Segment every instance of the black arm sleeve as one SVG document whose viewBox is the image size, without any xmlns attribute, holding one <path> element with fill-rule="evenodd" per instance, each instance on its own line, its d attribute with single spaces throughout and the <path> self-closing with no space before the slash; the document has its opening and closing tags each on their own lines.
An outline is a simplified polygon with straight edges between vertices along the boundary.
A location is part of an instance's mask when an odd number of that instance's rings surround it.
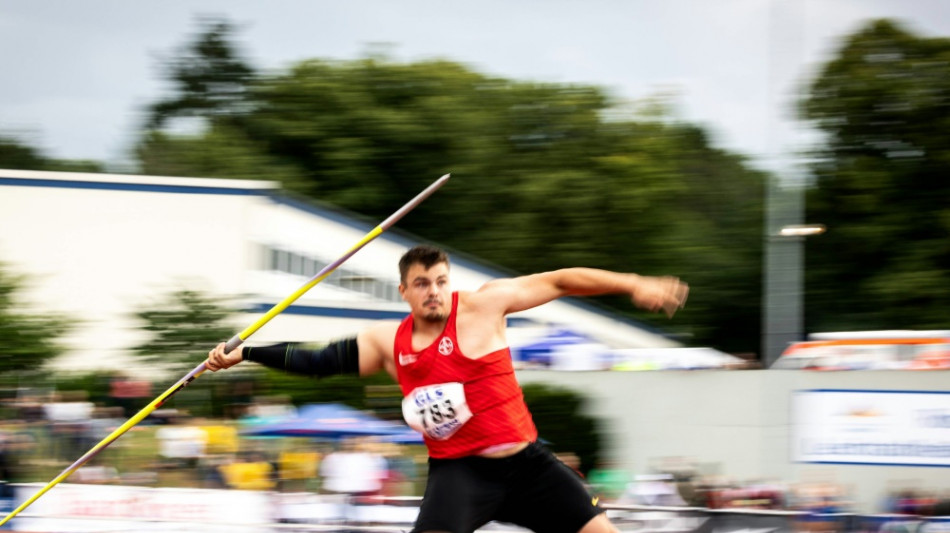
<svg viewBox="0 0 950 533">
<path fill-rule="evenodd" d="M 313 349 L 298 343 L 283 343 L 274 345 L 258 347 L 244 347 L 242 355 L 244 360 L 256 362 L 268 367 L 304 375 L 322 377 L 340 374 L 359 374 L 359 361 L 357 339 L 355 337 L 333 342 L 321 349 Z"/>
</svg>

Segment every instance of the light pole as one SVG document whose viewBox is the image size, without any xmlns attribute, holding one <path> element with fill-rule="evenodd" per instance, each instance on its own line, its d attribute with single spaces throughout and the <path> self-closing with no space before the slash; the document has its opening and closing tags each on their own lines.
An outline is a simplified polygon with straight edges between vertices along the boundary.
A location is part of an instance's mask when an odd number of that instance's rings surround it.
<svg viewBox="0 0 950 533">
<path fill-rule="evenodd" d="M 802 191 L 793 189 L 779 189 L 770 191 L 769 202 L 764 275 L 762 362 L 765 368 L 770 367 L 790 343 L 802 340 L 804 335 L 803 317 L 804 283 L 804 241 L 806 237 L 825 233 L 825 226 L 818 224 L 783 223 L 800 220 Z"/>
<path fill-rule="evenodd" d="M 767 178 L 765 203 L 762 319 L 761 360 L 764 367 L 768 368 L 791 342 L 801 340 L 803 333 L 803 242 L 806 236 L 821 233 L 816 227 L 803 225 L 805 179 L 802 173 L 799 145 L 801 131 L 786 124 L 774 114 L 767 134 L 769 150 L 768 155 L 776 174 Z M 778 109 L 785 109 L 786 91 L 797 75 L 797 67 L 802 64 L 801 58 L 804 27 L 804 3 L 793 0 L 771 0 L 769 12 L 769 71 L 768 82 L 771 103 Z"/>
<path fill-rule="evenodd" d="M 791 225 L 783 226 L 778 232 L 777 237 L 805 237 L 822 234 L 827 230 L 823 224 L 805 224 L 803 225 Z"/>
</svg>

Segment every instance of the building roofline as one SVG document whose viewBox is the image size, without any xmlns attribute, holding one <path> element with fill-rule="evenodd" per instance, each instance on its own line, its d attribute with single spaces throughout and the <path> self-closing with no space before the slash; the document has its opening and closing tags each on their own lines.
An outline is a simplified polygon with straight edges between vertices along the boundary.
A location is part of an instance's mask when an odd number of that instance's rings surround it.
<svg viewBox="0 0 950 533">
<path fill-rule="evenodd" d="M 399 229 L 393 226 L 377 238 L 403 246 L 410 247 L 424 242 L 435 245 L 446 250 L 453 265 L 493 278 L 505 278 L 517 276 L 521 274 L 508 269 L 481 261 L 466 253 L 454 250 L 439 243 L 435 243 Z M 281 190 L 267 194 L 273 201 L 317 216 L 321 216 L 355 229 L 368 232 L 378 224 L 366 217 L 308 198 L 302 198 Z M 588 312 L 607 317 L 652 334 L 673 340 L 677 340 L 675 335 L 657 328 L 651 325 L 625 316 L 616 311 L 582 298 L 568 297 L 560 300 Z"/>
<path fill-rule="evenodd" d="M 0 169 L 0 184 L 73 188 L 123 190 L 152 190 L 156 192 L 187 192 L 191 189 L 210 189 L 224 191 L 228 189 L 265 192 L 280 189 L 280 184 L 274 181 L 212 178 L 203 178 L 118 174 L 83 173 L 77 172 L 43 171 Z"/>
<path fill-rule="evenodd" d="M 20 186 L 171 193 L 264 196 L 276 203 L 329 219 L 346 226 L 368 232 L 378 224 L 364 216 L 309 198 L 305 198 L 282 189 L 279 183 L 271 181 L 213 178 L 201 178 L 46 171 L 0 169 L 0 186 Z M 430 243 L 446 249 L 454 265 L 494 278 L 514 277 L 520 274 L 496 265 L 490 265 L 467 254 L 427 240 L 394 227 L 388 230 L 378 238 L 403 246 L 409 247 L 421 243 Z M 647 324 L 622 315 L 616 311 L 579 298 L 564 298 L 563 301 L 583 310 L 606 317 L 653 334 L 673 340 L 675 336 Z"/>
</svg>

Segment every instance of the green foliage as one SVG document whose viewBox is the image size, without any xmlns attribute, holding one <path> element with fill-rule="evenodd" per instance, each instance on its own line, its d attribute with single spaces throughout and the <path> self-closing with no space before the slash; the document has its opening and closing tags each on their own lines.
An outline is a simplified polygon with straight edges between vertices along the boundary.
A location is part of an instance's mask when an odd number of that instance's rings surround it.
<svg viewBox="0 0 950 533">
<path fill-rule="evenodd" d="M 0 168 L 26 170 L 38 170 L 84 172 L 102 172 L 101 164 L 90 161 L 59 160 L 51 159 L 43 155 L 37 150 L 16 139 L 9 137 L 0 136 Z"/>
<path fill-rule="evenodd" d="M 46 164 L 46 159 L 43 157 L 34 149 L 25 145 L 14 139 L 4 138 L 0 138 L 0 168 L 4 168 L 30 170 L 38 170 L 43 168 Z"/>
<path fill-rule="evenodd" d="M 235 329 L 226 322 L 234 310 L 221 304 L 212 296 L 193 289 L 178 289 L 167 294 L 160 300 L 142 308 L 134 314 L 142 324 L 141 329 L 150 334 L 149 338 L 133 348 L 133 353 L 157 371 L 150 379 L 161 393 L 207 358 L 209 349 L 233 336 Z M 199 416 L 220 416 L 232 414 L 229 410 L 237 404 L 250 402 L 250 397 L 238 398 L 246 387 L 254 388 L 255 379 L 242 372 L 236 370 L 214 374 L 208 373 L 174 395 L 165 406 Z"/>
<path fill-rule="evenodd" d="M 391 385 L 394 381 L 384 372 L 364 379 L 354 376 L 336 376 L 320 380 L 271 370 L 255 364 L 246 363 L 222 372 L 207 374 L 172 397 L 168 405 L 200 416 L 236 416 L 241 414 L 233 408 L 248 404 L 257 396 L 287 396 L 297 405 L 333 402 L 344 403 L 360 409 L 373 409 L 383 416 L 393 415 L 390 403 L 381 404 L 366 394 L 367 387 Z M 135 347 L 132 351 L 144 361 L 163 371 L 167 384 L 159 389 L 164 390 L 206 358 L 208 350 L 217 344 L 232 337 L 235 330 L 226 323 L 232 313 L 231 309 L 218 304 L 211 296 L 189 289 L 181 289 L 168 294 L 160 301 L 138 311 L 135 315 L 143 324 L 142 329 L 150 333 L 150 338 Z"/>
<path fill-rule="evenodd" d="M 150 334 L 150 338 L 133 348 L 133 353 L 150 365 L 179 377 L 205 360 L 210 349 L 233 336 L 234 330 L 225 322 L 233 311 L 221 305 L 211 296 L 189 289 L 180 289 L 166 295 L 163 299 L 136 312 L 135 317 L 142 322 L 142 329 Z"/>
<path fill-rule="evenodd" d="M 158 131 L 149 132 L 137 150 L 142 173 L 153 175 L 226 178 L 233 179 L 263 179 L 285 183 L 291 183 L 299 179 L 300 173 L 292 166 L 275 157 L 259 153 L 258 145 L 245 137 L 241 132 L 222 125 L 214 125 L 200 138 L 174 135 Z"/>
<path fill-rule="evenodd" d="M 826 224 L 829 233 L 807 242 L 807 315 L 810 330 L 847 329 L 945 328 L 950 319 L 950 255 L 950 182 L 947 178 L 950 161 L 950 39 L 918 37 L 891 20 L 874 21 L 847 38 L 835 57 L 820 71 L 801 107 L 802 113 L 826 134 L 826 144 L 816 153 L 815 180 L 808 197 L 808 221 Z"/>
<path fill-rule="evenodd" d="M 64 316 L 47 313 L 42 314 L 29 311 L 23 302 L 17 298 L 17 294 L 24 286 L 25 278 L 11 273 L 4 265 L 0 264 L 0 373 L 24 372 L 28 373 L 40 371 L 44 364 L 62 353 L 63 349 L 58 342 L 58 338 L 70 331 L 71 323 Z"/>
<path fill-rule="evenodd" d="M 96 371 L 85 373 L 58 373 L 54 376 L 46 376 L 45 379 L 30 383 L 32 387 L 46 386 L 59 391 L 83 391 L 86 400 L 97 405 L 112 405 L 114 401 L 110 395 L 110 383 L 115 376 L 114 371 Z"/>
<path fill-rule="evenodd" d="M 539 432 L 539 437 L 547 442 L 548 447 L 558 453 L 572 452 L 580 458 L 582 471 L 586 472 L 599 463 L 603 440 L 597 420 L 583 413 L 585 398 L 568 389 L 539 384 L 528 384 L 523 387 L 525 399 Z"/>
<path fill-rule="evenodd" d="M 240 78 L 242 90 L 224 90 L 228 113 L 198 111 L 209 124 L 200 134 L 174 137 L 148 132 L 137 151 L 148 173 L 276 179 L 292 191 L 381 221 L 440 174 L 451 171 L 455 179 L 431 201 L 423 203 L 398 225 L 402 229 L 517 272 L 532 272 L 576 265 L 653 274 L 678 274 L 694 287 L 689 306 L 675 323 L 634 311 L 628 301 L 606 298 L 600 303 L 664 328 L 675 327 L 692 342 L 734 351 L 753 351 L 758 347 L 761 280 L 763 174 L 750 169 L 741 157 L 714 148 L 701 128 L 678 123 L 654 100 L 648 116 L 625 117 L 604 90 L 593 86 L 523 82 L 487 76 L 448 60 L 400 64 L 380 56 L 353 61 L 305 60 L 284 72 Z M 193 69 L 204 95 L 218 87 L 212 81 L 231 72 L 227 64 L 217 73 L 211 57 L 197 62 L 208 69 Z M 214 38 L 217 43 L 230 43 L 231 33 L 215 30 L 196 41 Z M 179 100 L 190 98 L 191 85 L 179 83 Z"/>
<path fill-rule="evenodd" d="M 290 374 L 274 370 L 264 369 L 260 378 L 259 387 L 262 392 L 269 395 L 286 396 L 293 399 L 293 403 L 299 406 L 314 403 L 342 403 L 361 410 L 373 410 L 385 418 L 401 418 L 401 411 L 395 412 L 398 403 L 381 406 L 377 403 L 373 403 L 373 395 L 367 395 L 366 388 L 384 387 L 395 383 L 385 371 L 366 377 L 347 375 L 334 376 L 320 379 Z"/>
<path fill-rule="evenodd" d="M 238 53 L 231 38 L 235 28 L 228 21 L 215 17 L 200 20 L 198 32 L 193 36 L 193 40 L 167 60 L 164 65 L 166 77 L 172 82 L 177 92 L 174 98 L 157 102 L 151 106 L 148 123 L 150 128 L 161 128 L 172 119 L 187 117 L 216 117 L 220 119 L 239 113 L 244 99 L 245 85 L 253 75 L 253 70 Z"/>
</svg>

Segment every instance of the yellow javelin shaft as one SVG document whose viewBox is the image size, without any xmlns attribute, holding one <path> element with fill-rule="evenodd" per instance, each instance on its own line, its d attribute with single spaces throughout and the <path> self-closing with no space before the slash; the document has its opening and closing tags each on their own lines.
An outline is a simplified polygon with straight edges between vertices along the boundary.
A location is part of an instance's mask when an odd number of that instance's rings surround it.
<svg viewBox="0 0 950 533">
<path fill-rule="evenodd" d="M 37 500 L 56 485 L 65 479 L 109 445 L 158 408 L 172 395 L 195 379 L 206 370 L 204 361 L 194 369 L 123 424 L 117 428 L 62 472 L 35 494 L 11 512 L 0 523 L 0 527 Z"/>
<path fill-rule="evenodd" d="M 226 352 L 230 352 L 265 324 L 288 307 L 310 289 L 328 276 L 344 262 L 436 191 L 449 179 L 450 175 L 446 174 L 441 177 L 364 236 L 340 258 L 325 267 L 310 280 L 292 294 L 277 304 L 251 325 L 228 341 L 225 348 Z M 86 453 L 35 494 L 0 521 L 0 527 L 17 515 L 56 485 L 65 479 L 102 450 L 150 414 L 175 393 L 186 386 L 206 370 L 206 363 L 202 362 L 190 372 Z"/>
<path fill-rule="evenodd" d="M 236 337 L 241 341 L 245 340 L 273 318 L 282 312 L 294 302 L 316 285 L 331 274 L 336 268 L 329 269 L 325 268 L 309 281 L 283 300 L 274 306 L 256 321 L 239 333 Z M 378 225 L 346 253 L 351 255 L 381 234 L 385 229 Z M 231 346 L 232 338 L 226 347 L 226 352 L 233 350 L 237 345 Z"/>
<path fill-rule="evenodd" d="M 447 173 L 434 182 L 368 233 L 342 256 L 319 271 L 314 277 L 293 293 L 274 306 L 259 319 L 244 330 L 227 341 L 224 352 L 229 353 L 273 318 L 279 314 L 310 289 L 328 276 L 345 261 L 391 226 L 442 186 L 451 176 Z"/>
</svg>

